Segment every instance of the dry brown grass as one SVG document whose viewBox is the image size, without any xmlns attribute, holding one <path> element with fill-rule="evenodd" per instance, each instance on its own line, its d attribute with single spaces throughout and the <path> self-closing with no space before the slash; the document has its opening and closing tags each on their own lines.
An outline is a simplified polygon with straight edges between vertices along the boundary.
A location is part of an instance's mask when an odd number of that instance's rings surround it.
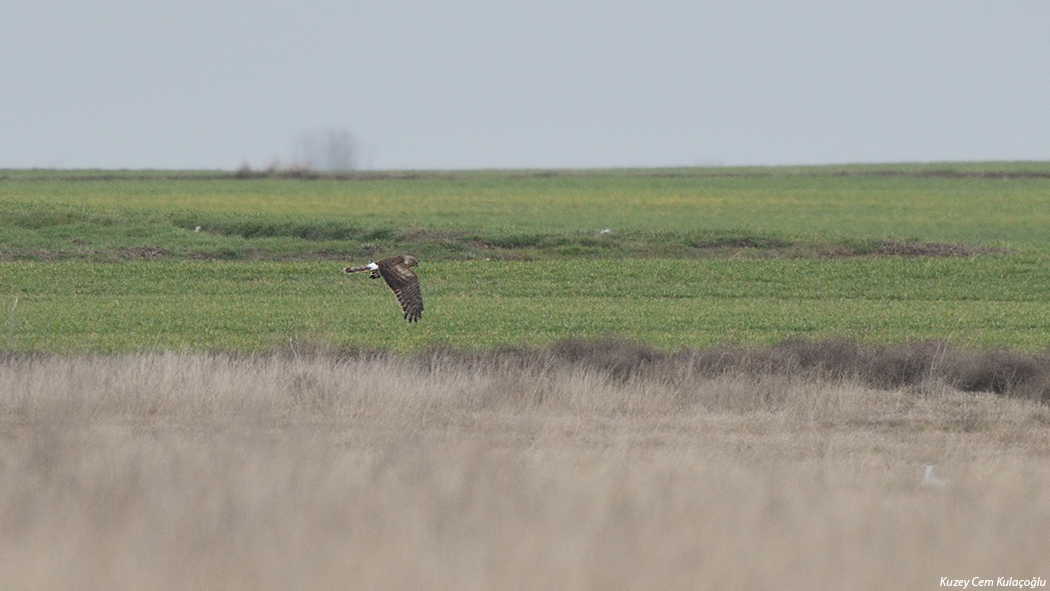
<svg viewBox="0 0 1050 591">
<path fill-rule="evenodd" d="M 460 589 L 697 589 L 934 588 L 942 578 L 1050 576 L 1050 408 L 1035 399 L 962 392 L 935 372 L 889 389 L 772 351 L 737 358 L 719 369 L 698 353 L 674 356 L 616 344 L 568 343 L 547 352 L 462 353 L 433 351 L 409 358 L 317 352 L 249 357 L 173 355 L 7 358 L 0 363 L 0 588 Z M 919 486 L 924 464 L 933 464 L 950 485 L 938 490 Z M 796 359 L 780 368 L 769 359 Z"/>
</svg>

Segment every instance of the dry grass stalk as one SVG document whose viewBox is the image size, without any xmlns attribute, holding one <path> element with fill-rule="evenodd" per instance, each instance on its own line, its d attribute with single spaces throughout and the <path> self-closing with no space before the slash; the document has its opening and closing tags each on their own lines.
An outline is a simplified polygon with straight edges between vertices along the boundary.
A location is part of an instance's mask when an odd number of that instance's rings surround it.
<svg viewBox="0 0 1050 591">
<path fill-rule="evenodd" d="M 0 586 L 7 588 L 698 588 L 927 588 L 946 576 L 1044 576 L 1050 571 L 1050 467 L 1050 409 L 1034 400 L 962 392 L 934 375 L 917 384 L 880 390 L 851 377 L 735 366 L 713 371 L 694 356 L 662 356 L 606 344 L 606 355 L 563 351 L 469 354 L 434 351 L 411 358 L 299 351 L 297 356 L 148 355 L 0 359 Z M 937 490 L 920 486 L 924 464 L 933 464 L 951 485 Z"/>
</svg>

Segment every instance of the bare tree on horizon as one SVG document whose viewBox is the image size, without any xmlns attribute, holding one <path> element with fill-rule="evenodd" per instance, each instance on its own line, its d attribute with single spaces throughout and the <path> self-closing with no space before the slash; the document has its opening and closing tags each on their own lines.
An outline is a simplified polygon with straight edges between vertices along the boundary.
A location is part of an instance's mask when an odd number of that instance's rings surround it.
<svg viewBox="0 0 1050 591">
<path fill-rule="evenodd" d="M 298 135 L 295 142 L 293 158 L 296 165 L 302 167 L 317 170 L 338 172 L 355 170 L 358 165 L 358 152 L 355 137 L 346 129 L 328 128 L 305 131 Z"/>
</svg>

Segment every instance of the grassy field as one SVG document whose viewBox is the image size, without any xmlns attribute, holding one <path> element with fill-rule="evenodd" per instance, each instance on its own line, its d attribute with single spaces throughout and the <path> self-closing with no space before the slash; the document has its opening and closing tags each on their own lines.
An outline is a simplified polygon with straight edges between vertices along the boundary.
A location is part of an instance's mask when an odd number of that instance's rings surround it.
<svg viewBox="0 0 1050 591">
<path fill-rule="evenodd" d="M 749 169 L 356 173 L 352 174 L 95 171 L 0 171 L 0 301 L 4 319 L 0 360 L 0 588 L 447 589 L 920 589 L 939 587 L 942 579 L 1050 579 L 1050 235 L 1050 167 L 1045 162 Z M 342 265 L 402 253 L 417 254 L 426 310 L 420 323 L 407 324 L 383 283 L 341 273 Z M 929 464 L 942 482 L 922 480 Z"/>
<path fill-rule="evenodd" d="M 92 352 L 153 351 L 263 351 L 301 341 L 359 348 L 386 348 L 406 352 L 437 344 L 485 348 L 500 345 L 542 346 L 571 337 L 601 338 L 612 336 L 653 344 L 665 349 L 698 348 L 732 343 L 768 345 L 793 336 L 853 338 L 865 342 L 902 342 L 935 338 L 978 348 L 998 347 L 1033 352 L 1050 348 L 1050 270 L 1042 257 L 990 255 L 967 258 L 901 258 L 694 260 L 647 259 L 519 261 L 425 261 L 419 269 L 427 306 L 421 324 L 404 323 L 393 296 L 382 282 L 343 274 L 336 263 L 148 261 L 102 264 L 74 261 L 4 264 L 9 309 L 20 298 L 3 336 L 10 351 Z"/>
<path fill-rule="evenodd" d="M 695 169 L 553 172 L 408 173 L 340 178 L 236 178 L 232 175 L 80 173 L 7 173 L 0 182 L 0 255 L 1 259 L 128 258 L 152 254 L 198 258 L 331 258 L 372 255 L 376 251 L 409 248 L 429 259 L 660 256 L 683 258 L 748 250 L 791 254 L 870 252 L 883 240 L 942 242 L 1045 250 L 1050 217 L 1050 165 L 946 165 L 928 168 Z"/>
<path fill-rule="evenodd" d="M 622 337 L 670 349 L 736 342 L 767 345 L 792 336 L 843 336 L 874 343 L 940 338 L 962 345 L 1038 351 L 1050 347 L 1049 273 L 1050 165 L 1022 163 L 877 167 L 640 170 L 561 172 L 362 173 L 341 177 L 262 176 L 246 178 L 220 173 L 9 171 L 0 176 L 0 290 L 8 314 L 4 344 L 8 351 L 260 351 L 302 340 L 345 346 L 411 351 L 439 343 L 460 346 L 545 345 L 567 337 Z M 417 254 L 427 308 L 421 325 L 404 327 L 392 297 L 380 284 L 338 275 L 340 265 L 398 253 Z"/>
</svg>

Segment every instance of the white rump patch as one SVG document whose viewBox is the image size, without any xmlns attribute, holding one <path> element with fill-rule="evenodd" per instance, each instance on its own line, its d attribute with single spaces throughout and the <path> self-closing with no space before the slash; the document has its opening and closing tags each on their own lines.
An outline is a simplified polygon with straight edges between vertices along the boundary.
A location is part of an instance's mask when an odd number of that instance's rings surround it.
<svg viewBox="0 0 1050 591">
<path fill-rule="evenodd" d="M 378 270 L 378 265 L 374 262 L 370 262 L 366 267 L 370 270 Z"/>
</svg>

